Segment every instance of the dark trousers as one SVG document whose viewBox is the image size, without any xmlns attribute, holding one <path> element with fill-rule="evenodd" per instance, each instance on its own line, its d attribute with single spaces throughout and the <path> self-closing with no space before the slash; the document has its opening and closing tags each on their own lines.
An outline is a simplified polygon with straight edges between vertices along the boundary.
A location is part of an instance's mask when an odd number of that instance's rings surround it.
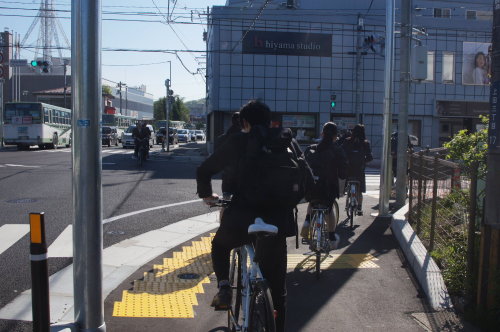
<svg viewBox="0 0 500 332">
<path fill-rule="evenodd" d="M 287 252 L 286 237 L 281 235 L 273 237 L 268 237 L 261 239 L 259 250 L 264 253 L 260 266 L 263 275 L 271 289 L 271 293 L 275 310 L 277 311 L 277 315 L 276 322 L 277 332 L 281 332 L 285 331 L 286 306 L 286 282 Z M 227 222 L 222 222 L 212 242 L 212 258 L 214 271 L 218 282 L 222 280 L 229 280 L 230 253 L 232 249 L 251 242 L 252 239 L 248 236 L 246 227 L 230 227 Z"/>
</svg>

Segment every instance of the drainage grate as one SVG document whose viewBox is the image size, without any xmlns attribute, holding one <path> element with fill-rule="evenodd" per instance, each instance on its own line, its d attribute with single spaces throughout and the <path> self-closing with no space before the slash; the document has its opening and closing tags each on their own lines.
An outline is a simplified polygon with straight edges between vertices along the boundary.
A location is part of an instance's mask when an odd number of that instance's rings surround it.
<svg viewBox="0 0 500 332">
<path fill-rule="evenodd" d="M 183 273 L 178 275 L 178 278 L 186 280 L 192 280 L 200 278 L 200 275 L 195 273 Z"/>
<path fill-rule="evenodd" d="M 38 201 L 36 199 L 28 198 L 24 198 L 20 199 L 17 199 L 5 201 L 8 203 L 20 204 L 25 203 L 33 203 Z"/>
</svg>

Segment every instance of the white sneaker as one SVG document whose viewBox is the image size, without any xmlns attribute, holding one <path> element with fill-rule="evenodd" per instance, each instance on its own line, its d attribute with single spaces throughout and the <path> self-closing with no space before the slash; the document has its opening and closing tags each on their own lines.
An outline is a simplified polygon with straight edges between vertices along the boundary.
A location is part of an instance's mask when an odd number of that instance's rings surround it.
<svg viewBox="0 0 500 332">
<path fill-rule="evenodd" d="M 330 246 L 330 250 L 334 250 L 338 248 L 340 242 L 340 238 L 338 234 L 336 232 L 335 236 L 335 240 L 330 240 L 329 242 Z"/>
</svg>

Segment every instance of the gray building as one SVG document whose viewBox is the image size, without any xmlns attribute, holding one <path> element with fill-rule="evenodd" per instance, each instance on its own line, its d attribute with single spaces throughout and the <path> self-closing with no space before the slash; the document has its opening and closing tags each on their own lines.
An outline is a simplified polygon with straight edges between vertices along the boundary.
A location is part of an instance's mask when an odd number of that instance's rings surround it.
<svg viewBox="0 0 500 332">
<path fill-rule="evenodd" d="M 213 139 L 230 126 L 230 115 L 251 98 L 259 98 L 268 104 L 273 111 L 273 124 L 291 127 L 299 141 L 306 145 L 319 135 L 323 123 L 334 120 L 342 129 L 349 129 L 359 120 L 365 124 L 367 136 L 372 143 L 375 157 L 381 155 L 384 87 L 385 1 L 358 0 L 349 2 L 329 0 L 290 1 L 238 1 L 228 0 L 225 6 L 216 6 L 211 9 L 207 41 L 207 84 L 209 141 Z M 488 114 L 489 82 L 488 72 L 492 25 L 492 4 L 490 0 L 461 1 L 413 1 L 412 22 L 415 32 L 413 46 L 423 45 L 423 56 L 427 61 L 424 78 L 411 84 L 409 100 L 409 133 L 418 137 L 420 146 L 438 147 L 460 129 L 476 130 L 480 125 L 479 114 Z M 400 1 L 396 1 L 396 17 L 393 125 L 397 131 L 399 85 Z M 356 62 L 357 50 L 361 53 L 360 63 Z"/>
<path fill-rule="evenodd" d="M 5 31 L 0 34 L 1 45 L 0 43 L 0 78 L 4 78 L 3 89 L 3 102 L 18 101 L 39 101 L 63 107 L 71 108 L 71 59 L 67 58 L 61 59 L 53 57 L 45 73 L 42 58 L 32 59 L 26 59 L 27 65 L 15 67 L 9 65 L 14 53 L 12 32 Z M 153 95 L 146 92 L 146 86 L 131 87 L 122 82 L 114 82 L 103 78 L 102 84 L 110 86 L 113 98 L 107 98 L 107 106 L 113 107 L 116 113 L 136 117 L 140 119 L 153 119 Z M 32 60 L 38 60 L 41 65 L 34 67 L 30 64 Z M 122 83 L 121 92 L 118 83 Z"/>
</svg>

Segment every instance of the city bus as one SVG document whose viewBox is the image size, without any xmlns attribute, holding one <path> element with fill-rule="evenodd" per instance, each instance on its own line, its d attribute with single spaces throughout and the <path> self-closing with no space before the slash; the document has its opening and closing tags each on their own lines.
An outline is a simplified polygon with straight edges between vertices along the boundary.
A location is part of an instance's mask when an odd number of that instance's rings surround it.
<svg viewBox="0 0 500 332">
<path fill-rule="evenodd" d="M 37 102 L 13 102 L 5 104 L 4 111 L 4 141 L 6 145 L 17 145 L 19 150 L 26 149 L 37 144 L 40 149 L 51 148 L 56 148 L 60 146 L 64 146 L 69 147 L 71 143 L 71 110 L 53 105 Z"/>
<path fill-rule="evenodd" d="M 118 114 L 102 114 L 102 126 L 112 126 L 117 127 L 117 131 L 120 144 L 122 139 L 123 134 L 131 125 L 136 124 L 137 120 L 135 117 Z"/>
</svg>

